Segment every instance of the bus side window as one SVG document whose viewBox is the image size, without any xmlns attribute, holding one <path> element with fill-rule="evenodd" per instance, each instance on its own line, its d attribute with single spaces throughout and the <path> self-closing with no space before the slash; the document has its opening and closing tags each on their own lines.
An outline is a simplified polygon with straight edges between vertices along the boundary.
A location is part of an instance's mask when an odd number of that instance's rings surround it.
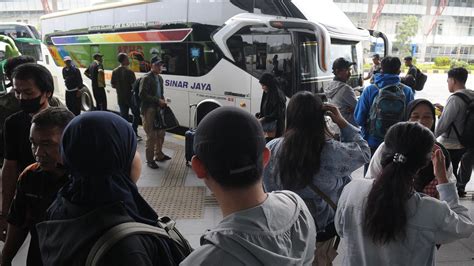
<svg viewBox="0 0 474 266">
<path fill-rule="evenodd" d="M 189 61 L 189 75 L 192 76 L 199 76 L 203 75 L 204 70 L 203 68 L 204 64 L 203 55 L 203 51 L 202 47 L 201 47 L 196 44 L 190 44 L 189 47 L 189 51 L 188 55 Z"/>
<path fill-rule="evenodd" d="M 186 43 L 173 43 L 171 44 L 162 44 L 161 47 L 163 53 L 161 56 L 165 66 L 164 71 L 165 74 L 176 75 L 181 75 L 188 76 L 188 62 L 187 58 L 188 58 L 187 50 L 188 44 Z"/>
<path fill-rule="evenodd" d="M 240 67 L 241 69 L 246 70 L 246 61 L 244 53 L 244 44 L 242 36 L 238 35 L 233 35 L 227 42 L 227 44 L 232 55 L 236 65 Z"/>
</svg>

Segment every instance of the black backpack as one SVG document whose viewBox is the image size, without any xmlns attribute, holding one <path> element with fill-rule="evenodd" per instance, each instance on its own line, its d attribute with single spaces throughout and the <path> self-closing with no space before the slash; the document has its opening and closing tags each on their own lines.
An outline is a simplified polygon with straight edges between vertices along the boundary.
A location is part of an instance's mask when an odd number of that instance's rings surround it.
<svg viewBox="0 0 474 266">
<path fill-rule="evenodd" d="M 417 69 L 417 73 L 415 79 L 415 84 L 414 88 L 416 91 L 420 91 L 423 90 L 425 84 L 427 80 L 427 75 L 423 74 L 421 70 Z"/>
<path fill-rule="evenodd" d="M 169 249 L 165 248 L 164 249 L 168 255 L 169 263 L 177 265 L 185 259 L 193 250 L 188 242 L 175 226 L 175 222 L 170 217 L 160 217 L 156 226 L 152 226 L 147 224 L 135 222 L 128 222 L 119 224 L 106 231 L 95 243 L 88 254 L 85 265 L 88 266 L 94 266 L 99 265 L 100 259 L 118 242 L 128 236 L 133 235 L 149 235 L 165 240 Z"/>
<path fill-rule="evenodd" d="M 140 87 L 140 83 L 142 79 L 142 77 L 139 78 L 138 77 L 132 85 L 132 106 L 136 108 L 140 108 L 141 100 L 139 95 L 140 91 L 139 92 Z"/>
<path fill-rule="evenodd" d="M 466 103 L 467 107 L 465 111 L 465 119 L 463 123 L 464 127 L 462 134 L 457 129 L 453 122 L 452 126 L 461 144 L 462 145 L 467 148 L 474 148 L 474 98 L 469 96 L 465 93 L 460 92 L 452 94 L 462 99 Z"/>
</svg>

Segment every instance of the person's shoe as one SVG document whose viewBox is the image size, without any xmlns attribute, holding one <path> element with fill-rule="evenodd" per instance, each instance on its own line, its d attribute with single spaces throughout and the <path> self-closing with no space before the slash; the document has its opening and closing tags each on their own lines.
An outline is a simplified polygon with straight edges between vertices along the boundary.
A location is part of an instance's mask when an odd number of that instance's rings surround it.
<svg viewBox="0 0 474 266">
<path fill-rule="evenodd" d="M 156 164 L 157 163 L 153 161 L 151 162 L 147 162 L 147 166 L 152 169 L 157 169 L 160 167 Z"/>
<path fill-rule="evenodd" d="M 155 161 L 162 162 L 163 162 L 171 159 L 172 158 L 166 155 L 164 155 L 164 157 L 160 159 L 159 159 Z"/>
<path fill-rule="evenodd" d="M 458 189 L 458 195 L 461 199 L 462 198 L 466 197 L 466 193 L 467 194 L 464 190 L 460 189 Z"/>
<path fill-rule="evenodd" d="M 142 141 L 143 139 L 141 136 L 137 135 L 136 134 L 137 141 Z"/>
</svg>

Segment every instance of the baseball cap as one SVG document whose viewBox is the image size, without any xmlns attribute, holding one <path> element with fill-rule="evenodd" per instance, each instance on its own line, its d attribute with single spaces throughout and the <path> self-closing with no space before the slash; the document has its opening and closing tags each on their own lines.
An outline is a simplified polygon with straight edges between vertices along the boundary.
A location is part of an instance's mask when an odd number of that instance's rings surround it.
<svg viewBox="0 0 474 266">
<path fill-rule="evenodd" d="M 160 57 L 155 56 L 155 57 L 152 58 L 150 62 L 152 65 L 155 64 L 163 64 L 163 62 Z"/>
<path fill-rule="evenodd" d="M 95 53 L 93 56 L 94 60 L 95 59 L 98 57 L 103 57 L 103 54 L 99 53 Z"/>
<path fill-rule="evenodd" d="M 71 57 L 69 56 L 65 56 L 63 59 L 63 61 L 72 61 Z"/>
<path fill-rule="evenodd" d="M 204 164 L 212 177 L 220 176 L 230 179 L 253 172 L 262 164 L 261 160 L 265 146 L 265 140 L 262 127 L 259 121 L 249 113 L 240 109 L 233 107 L 219 107 L 207 114 L 197 127 L 194 139 L 194 150 L 196 155 Z M 225 184 L 236 182 L 229 180 L 220 180 L 220 182 Z"/>
<path fill-rule="evenodd" d="M 347 69 L 351 67 L 353 65 L 355 65 L 355 63 L 349 61 L 344 58 L 340 57 L 342 58 L 339 58 L 334 61 L 332 69 L 334 70 L 339 69 Z"/>
</svg>

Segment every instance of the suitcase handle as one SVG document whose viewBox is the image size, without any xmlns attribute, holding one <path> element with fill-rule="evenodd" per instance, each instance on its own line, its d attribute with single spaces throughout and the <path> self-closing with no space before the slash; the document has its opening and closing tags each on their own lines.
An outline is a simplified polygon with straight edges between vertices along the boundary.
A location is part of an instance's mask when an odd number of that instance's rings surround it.
<svg viewBox="0 0 474 266">
<path fill-rule="evenodd" d="M 191 123 L 192 111 L 193 107 L 196 108 L 197 108 L 197 104 L 190 104 L 189 107 L 189 129 L 191 129 Z M 193 120 L 195 120 L 194 123 L 195 121 L 194 125 L 196 128 L 196 118 Z"/>
</svg>

